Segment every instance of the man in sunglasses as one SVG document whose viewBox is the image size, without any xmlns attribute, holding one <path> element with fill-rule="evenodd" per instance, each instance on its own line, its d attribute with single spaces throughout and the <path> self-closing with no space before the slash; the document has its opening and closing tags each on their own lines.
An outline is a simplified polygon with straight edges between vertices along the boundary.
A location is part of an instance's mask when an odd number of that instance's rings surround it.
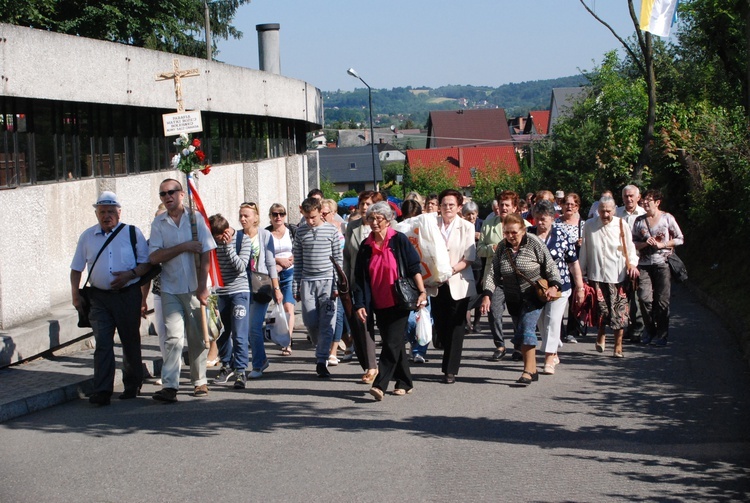
<svg viewBox="0 0 750 503">
<path fill-rule="evenodd" d="M 209 292 L 207 285 L 210 251 L 217 247 L 203 217 L 195 218 L 195 237 L 190 212 L 183 204 L 185 194 L 179 181 L 167 178 L 160 184 L 159 196 L 167 212 L 157 216 L 152 223 L 149 245 L 149 259 L 152 264 L 162 264 L 161 291 L 163 313 L 166 330 L 162 372 L 163 388 L 154 394 L 154 400 L 170 403 L 177 401 L 184 337 L 187 336 L 190 367 L 190 378 L 194 388 L 194 397 L 207 396 L 206 359 L 207 353 L 199 324 L 201 317 L 200 311 L 206 305 Z"/>
</svg>

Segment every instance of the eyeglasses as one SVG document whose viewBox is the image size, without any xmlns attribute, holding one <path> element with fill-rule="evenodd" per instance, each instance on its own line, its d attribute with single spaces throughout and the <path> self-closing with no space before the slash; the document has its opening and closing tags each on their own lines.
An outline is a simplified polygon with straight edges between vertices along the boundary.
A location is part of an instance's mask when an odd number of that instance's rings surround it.
<svg viewBox="0 0 750 503">
<path fill-rule="evenodd" d="M 271 216 L 275 218 L 280 217 L 285 217 L 286 215 L 286 213 L 284 212 L 271 212 Z"/>
<path fill-rule="evenodd" d="M 331 212 L 329 211 L 327 212 L 321 212 L 322 217 L 324 217 L 328 216 Z"/>
<path fill-rule="evenodd" d="M 240 205 L 243 206 L 248 206 L 257 207 L 256 203 L 252 202 L 244 202 Z"/>
<path fill-rule="evenodd" d="M 379 224 L 385 221 L 386 219 L 384 216 L 380 215 L 372 215 L 368 217 L 367 216 L 367 221 L 373 223 L 377 223 Z"/>
<path fill-rule="evenodd" d="M 170 189 L 172 190 L 163 191 L 159 192 L 158 195 L 163 198 L 164 197 L 168 196 L 167 195 L 171 196 L 178 192 L 182 192 L 181 191 L 180 189 Z"/>
</svg>

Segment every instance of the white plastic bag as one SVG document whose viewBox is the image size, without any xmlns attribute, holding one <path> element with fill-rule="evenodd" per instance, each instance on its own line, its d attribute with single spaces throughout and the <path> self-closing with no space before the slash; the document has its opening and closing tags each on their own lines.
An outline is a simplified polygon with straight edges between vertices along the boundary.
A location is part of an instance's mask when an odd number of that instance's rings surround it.
<svg viewBox="0 0 750 503">
<path fill-rule="evenodd" d="M 266 321 L 266 331 L 271 341 L 277 344 L 283 348 L 287 347 L 291 344 L 291 340 L 289 332 L 289 327 L 287 317 L 282 304 L 278 304 L 274 302 L 272 308 Z"/>
<path fill-rule="evenodd" d="M 393 226 L 396 230 L 405 234 L 420 256 L 420 262 L 424 284 L 429 287 L 434 287 L 448 280 L 452 274 L 452 268 L 450 264 L 450 258 L 443 238 L 438 227 L 436 215 L 426 213 L 403 221 Z"/>
<path fill-rule="evenodd" d="M 416 337 L 418 345 L 424 346 L 430 343 L 432 339 L 432 326 L 430 312 L 424 307 L 419 309 L 416 315 Z"/>
</svg>

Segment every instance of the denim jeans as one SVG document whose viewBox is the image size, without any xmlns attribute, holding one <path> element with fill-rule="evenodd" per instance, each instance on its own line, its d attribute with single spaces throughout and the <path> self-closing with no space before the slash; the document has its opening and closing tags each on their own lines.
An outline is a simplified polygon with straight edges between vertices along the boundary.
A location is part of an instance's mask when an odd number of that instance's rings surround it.
<svg viewBox="0 0 750 503">
<path fill-rule="evenodd" d="M 537 338 L 536 331 L 539 318 L 542 312 L 542 308 L 528 305 L 524 302 L 519 310 L 515 315 L 511 310 L 511 316 L 514 328 L 514 345 L 521 346 L 519 345 L 533 346 L 537 346 Z"/>
<path fill-rule="evenodd" d="M 220 359 L 223 365 L 237 371 L 243 371 L 247 369 L 249 359 L 248 350 L 250 292 L 245 292 L 226 295 L 219 295 L 218 308 L 224 329 L 217 342 Z"/>
<path fill-rule="evenodd" d="M 411 311 L 409 315 L 406 329 L 405 338 L 411 345 L 411 350 L 412 356 L 421 355 L 425 358 L 429 344 L 423 345 L 417 344 L 416 335 L 416 321 L 417 311 Z M 428 297 L 428 303 L 426 307 L 429 313 L 431 310 L 431 305 Z"/>
<path fill-rule="evenodd" d="M 262 369 L 267 360 L 263 330 L 267 312 L 270 302 L 264 303 L 259 303 L 253 300 L 251 295 L 249 317 L 249 322 L 250 326 L 249 335 L 250 347 L 252 355 L 252 369 L 257 370 Z"/>
</svg>

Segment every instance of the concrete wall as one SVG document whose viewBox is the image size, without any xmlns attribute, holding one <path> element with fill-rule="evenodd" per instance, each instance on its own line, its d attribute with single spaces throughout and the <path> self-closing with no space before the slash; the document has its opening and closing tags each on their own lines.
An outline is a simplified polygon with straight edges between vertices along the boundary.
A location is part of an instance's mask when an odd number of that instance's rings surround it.
<svg viewBox="0 0 750 503">
<path fill-rule="evenodd" d="M 121 221 L 138 226 L 148 238 L 154 213 L 159 203 L 158 186 L 164 178 L 173 177 L 184 182 L 185 176 L 180 172 L 166 171 L 127 177 L 103 178 L 24 187 L 0 192 L 0 208 L 4 217 L 0 220 L 0 247 L 3 251 L 0 270 L 0 365 L 23 359 L 85 334 L 86 330 L 76 328 L 76 314 L 70 303 L 70 264 L 80 233 L 96 223 L 93 204 L 101 190 L 113 190 L 123 203 Z M 244 200 L 257 202 L 261 211 L 261 226 L 269 225 L 268 210 L 272 203 L 280 202 L 288 208 L 290 222 L 298 222 L 300 217 L 298 206 L 308 189 L 305 179 L 316 176 L 308 173 L 310 155 L 315 165 L 316 152 L 259 162 L 214 166 L 208 175 L 197 174 L 197 189 L 209 214 L 221 213 L 238 229 L 238 207 Z"/>
<path fill-rule="evenodd" d="M 172 71 L 173 58 L 178 58 L 182 70 L 198 68 L 201 76 L 182 79 L 182 91 L 186 109 L 276 117 L 306 121 L 320 127 L 323 122 L 323 104 L 320 90 L 303 81 L 265 72 L 194 58 L 118 44 L 4 24 L 0 26 L 0 95 L 175 109 L 176 105 L 173 81 L 155 81 L 155 74 Z"/>
</svg>

